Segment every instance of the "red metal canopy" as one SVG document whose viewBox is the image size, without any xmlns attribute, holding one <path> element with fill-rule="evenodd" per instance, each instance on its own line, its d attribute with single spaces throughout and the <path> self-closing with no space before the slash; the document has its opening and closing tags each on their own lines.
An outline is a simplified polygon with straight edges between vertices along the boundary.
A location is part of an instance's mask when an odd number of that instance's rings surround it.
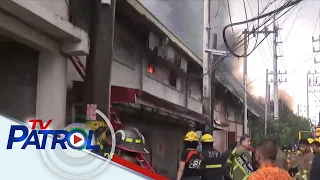
<svg viewBox="0 0 320 180">
<path fill-rule="evenodd" d="M 204 124 L 209 121 L 208 116 L 198 113 L 189 109 L 185 107 L 180 106 L 165 100 L 157 97 L 141 90 L 123 87 L 116 86 L 112 86 L 111 89 L 111 104 L 116 103 L 134 103 L 161 110 L 177 116 L 197 122 Z"/>
</svg>

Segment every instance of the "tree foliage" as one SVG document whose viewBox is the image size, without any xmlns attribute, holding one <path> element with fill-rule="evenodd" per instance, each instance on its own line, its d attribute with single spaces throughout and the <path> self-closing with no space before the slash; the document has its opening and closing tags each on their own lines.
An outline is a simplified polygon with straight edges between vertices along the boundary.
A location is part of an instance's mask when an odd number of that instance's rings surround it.
<svg viewBox="0 0 320 180">
<path fill-rule="evenodd" d="M 277 140 L 277 141 L 281 147 L 291 147 L 293 143 L 298 141 L 298 131 L 311 131 L 311 124 L 309 120 L 300 116 L 295 115 L 291 109 L 284 103 L 280 99 L 279 104 L 279 120 L 275 121 L 270 119 L 267 124 L 267 135 L 264 134 L 264 121 L 265 120 L 261 119 L 252 123 L 252 140 L 254 146 L 258 145 L 266 139 L 270 139 L 271 138 Z"/>
</svg>

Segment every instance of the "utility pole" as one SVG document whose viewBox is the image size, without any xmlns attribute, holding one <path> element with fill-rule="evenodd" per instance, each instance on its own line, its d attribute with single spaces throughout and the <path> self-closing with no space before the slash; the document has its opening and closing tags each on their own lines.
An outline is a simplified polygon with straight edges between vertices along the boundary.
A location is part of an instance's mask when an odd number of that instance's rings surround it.
<svg viewBox="0 0 320 180">
<path fill-rule="evenodd" d="M 261 31 L 256 31 L 254 28 L 252 31 L 248 31 L 246 28 L 243 32 L 244 38 L 244 53 L 243 70 L 243 76 L 244 94 L 244 130 L 243 128 L 244 133 L 248 133 L 248 123 L 247 108 L 248 110 L 247 103 L 247 85 L 248 87 L 247 78 L 247 53 L 248 39 L 249 35 L 253 34 L 253 36 L 257 36 L 259 34 L 263 34 L 267 37 L 270 33 L 274 33 L 274 31 L 269 31 L 266 27 L 265 29 Z"/>
<path fill-rule="evenodd" d="M 320 82 L 319 84 L 318 79 L 319 78 L 315 77 L 315 75 L 319 75 L 320 73 L 320 72 L 315 71 L 313 72 L 308 71 L 307 76 L 307 108 L 306 106 L 307 110 L 307 118 L 310 119 L 310 112 L 309 97 L 309 93 L 315 93 L 311 91 L 310 92 L 309 87 L 320 87 Z"/>
<path fill-rule="evenodd" d="M 278 64 L 278 58 L 283 56 L 279 56 L 277 52 L 277 45 L 283 42 L 278 42 L 277 39 L 279 31 L 279 28 L 276 23 L 276 15 L 274 15 L 273 30 L 273 69 L 272 73 L 273 77 L 274 93 L 274 118 L 276 121 L 279 117 L 279 102 L 278 87 L 279 83 L 286 82 L 287 82 L 287 79 L 283 80 L 283 78 L 282 76 L 287 74 L 286 70 L 284 73 L 278 71 L 277 62 Z M 277 78 L 280 74 L 281 78 Z"/>
<path fill-rule="evenodd" d="M 269 84 L 268 73 L 268 69 L 266 69 L 266 88 L 265 103 L 265 122 L 264 126 L 265 130 L 265 136 L 267 133 L 267 125 L 268 119 L 269 101 L 270 100 L 269 97 L 270 97 L 269 94 L 270 93 L 269 88 Z"/>
<path fill-rule="evenodd" d="M 248 33 L 247 29 L 245 29 L 243 33 L 244 33 L 244 54 L 245 56 L 243 62 L 243 73 L 244 89 L 244 133 L 247 134 L 248 132 L 248 128 L 247 105 L 247 84 L 248 86 L 247 79 L 247 55 Z"/>
<path fill-rule="evenodd" d="M 263 34 L 267 36 L 271 33 L 273 33 L 273 40 L 274 38 L 273 49 L 274 54 L 273 61 L 273 71 L 274 93 L 275 98 L 274 99 L 274 104 L 275 102 L 274 109 L 275 119 L 278 119 L 279 115 L 278 98 L 278 82 L 282 80 L 278 80 L 278 74 L 287 74 L 278 72 L 277 67 L 277 58 L 279 57 L 277 54 L 277 44 L 278 28 L 276 25 L 276 18 L 274 15 L 274 19 L 273 30 L 269 31 L 266 26 L 263 31 L 256 31 L 254 28 L 252 31 L 248 31 L 246 28 L 243 32 L 244 36 L 244 56 L 243 69 L 244 91 L 244 133 L 248 133 L 247 104 L 247 54 L 247 50 L 248 38 L 250 34 L 253 34 L 253 36 L 257 36 L 259 34 Z M 267 104 L 270 100 L 270 87 L 268 77 L 269 73 L 267 69 L 266 78 L 266 102 Z M 265 110 L 265 132 L 266 134 L 268 115 L 268 105 L 266 105 Z"/>
<path fill-rule="evenodd" d="M 309 120 L 310 115 L 309 117 L 309 87 L 310 83 L 308 75 L 309 75 L 309 71 L 307 74 L 307 117 Z"/>
<path fill-rule="evenodd" d="M 271 108 L 270 104 L 271 98 L 271 93 L 270 95 L 271 91 L 271 87 L 269 83 L 268 85 L 268 93 L 269 91 L 268 96 L 268 115 L 271 116 Z"/>
<path fill-rule="evenodd" d="M 310 71 L 308 71 L 307 76 L 307 116 L 308 120 L 310 117 L 310 113 L 309 96 L 310 91 L 309 88 L 310 86 L 320 86 L 320 85 L 318 85 L 317 78 L 314 77 L 315 74 L 319 74 L 319 73 L 315 71 L 314 73 L 310 73 Z M 318 43 L 318 47 L 317 50 L 315 46 L 313 46 L 313 52 L 315 56 L 314 59 L 314 64 L 319 64 L 320 62 L 320 61 L 317 60 L 316 56 L 320 51 L 320 34 L 318 34 L 318 38 L 314 38 L 312 35 L 312 44 L 317 43 Z M 320 18 L 320 9 L 318 13 L 318 18 Z M 312 75 L 312 79 L 309 78 L 309 75 Z M 320 23 L 319 25 L 319 32 L 320 30 Z"/>
<path fill-rule="evenodd" d="M 278 27 L 276 25 L 276 18 L 274 14 L 274 19 L 273 26 L 274 30 L 273 37 L 273 70 L 274 88 L 274 118 L 276 121 L 279 117 L 279 110 L 278 93 L 278 78 L 277 61 L 278 58 L 277 53 L 277 45 Z"/>
<path fill-rule="evenodd" d="M 110 84 L 111 68 L 113 53 L 114 29 L 116 0 L 107 1 L 95 0 L 91 0 L 91 12 L 92 12 L 90 20 L 89 36 L 90 38 L 90 50 L 89 55 L 86 62 L 86 75 L 84 80 L 85 86 L 84 100 L 85 104 L 96 104 L 98 109 L 108 116 L 109 116 L 110 104 Z"/>
<path fill-rule="evenodd" d="M 210 126 L 209 124 L 211 134 L 213 131 L 212 127 L 213 125 L 211 113 L 211 76 L 209 67 L 210 63 L 209 64 L 210 55 L 204 50 L 209 49 L 210 35 L 210 29 L 211 31 L 210 24 L 210 0 L 204 0 L 204 14 L 203 21 L 204 19 L 203 39 L 203 81 L 202 108 L 203 114 L 208 115 Z"/>
<path fill-rule="evenodd" d="M 211 77 L 211 118 L 212 116 L 210 124 L 211 124 L 210 130 L 211 129 L 213 132 L 213 127 L 215 115 L 215 100 L 216 102 L 215 95 L 216 89 L 215 87 L 216 83 L 216 79 L 215 75 L 216 71 L 213 68 L 211 69 L 209 64 L 209 70 Z M 215 49 L 217 49 L 217 34 L 213 34 L 212 40 L 213 40 L 212 44 L 212 48 Z M 210 62 L 215 62 L 213 55 L 210 54 L 209 57 Z"/>
<path fill-rule="evenodd" d="M 218 50 L 216 48 L 216 38 L 214 34 L 213 39 L 213 48 L 212 50 L 209 46 L 210 42 L 210 34 L 211 29 L 210 22 L 210 0 L 204 0 L 204 15 L 203 20 L 204 18 L 203 40 L 203 90 L 202 98 L 203 96 L 202 104 L 203 110 L 203 114 L 208 115 L 209 119 L 209 126 L 211 134 L 213 132 L 214 124 L 214 110 L 213 103 L 215 99 L 215 90 L 214 86 L 215 78 L 215 72 L 211 67 L 212 62 L 214 62 L 215 57 L 227 56 L 227 52 Z"/>
</svg>

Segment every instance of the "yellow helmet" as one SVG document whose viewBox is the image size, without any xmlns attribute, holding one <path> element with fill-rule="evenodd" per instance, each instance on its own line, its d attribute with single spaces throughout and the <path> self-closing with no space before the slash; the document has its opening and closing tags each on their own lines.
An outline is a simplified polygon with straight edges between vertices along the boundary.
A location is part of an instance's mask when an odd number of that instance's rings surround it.
<svg viewBox="0 0 320 180">
<path fill-rule="evenodd" d="M 316 141 L 320 143 L 320 139 L 319 138 L 315 138 L 314 141 Z"/>
<path fill-rule="evenodd" d="M 214 142 L 214 139 L 212 135 L 208 134 L 205 134 L 201 137 L 201 141 L 204 142 Z"/>
<path fill-rule="evenodd" d="M 315 139 L 311 138 L 306 139 L 308 140 L 309 144 L 313 143 L 315 141 L 313 140 Z"/>
<path fill-rule="evenodd" d="M 184 141 L 198 141 L 199 140 L 197 134 L 193 131 L 191 131 L 187 133 L 184 138 Z"/>
</svg>

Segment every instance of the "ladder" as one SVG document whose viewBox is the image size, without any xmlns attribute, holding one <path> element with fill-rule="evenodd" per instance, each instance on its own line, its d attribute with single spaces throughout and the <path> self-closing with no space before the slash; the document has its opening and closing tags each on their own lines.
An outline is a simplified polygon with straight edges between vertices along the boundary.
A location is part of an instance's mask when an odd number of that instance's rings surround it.
<svg viewBox="0 0 320 180">
<path fill-rule="evenodd" d="M 123 128 L 123 125 L 124 126 L 119 117 L 110 104 L 110 117 L 111 121 L 110 121 L 115 131 L 119 129 Z M 69 58 L 79 74 L 82 78 L 84 81 L 85 75 L 85 67 L 79 58 L 79 57 L 70 56 Z M 144 168 L 148 169 L 153 172 L 155 172 L 154 171 L 151 166 L 146 160 L 142 154 L 138 154 L 137 158 L 140 163 Z"/>
<path fill-rule="evenodd" d="M 142 154 L 138 154 L 137 160 L 139 161 L 142 166 L 143 167 L 152 171 L 153 173 L 154 171 L 149 163 L 147 162 Z"/>
</svg>

